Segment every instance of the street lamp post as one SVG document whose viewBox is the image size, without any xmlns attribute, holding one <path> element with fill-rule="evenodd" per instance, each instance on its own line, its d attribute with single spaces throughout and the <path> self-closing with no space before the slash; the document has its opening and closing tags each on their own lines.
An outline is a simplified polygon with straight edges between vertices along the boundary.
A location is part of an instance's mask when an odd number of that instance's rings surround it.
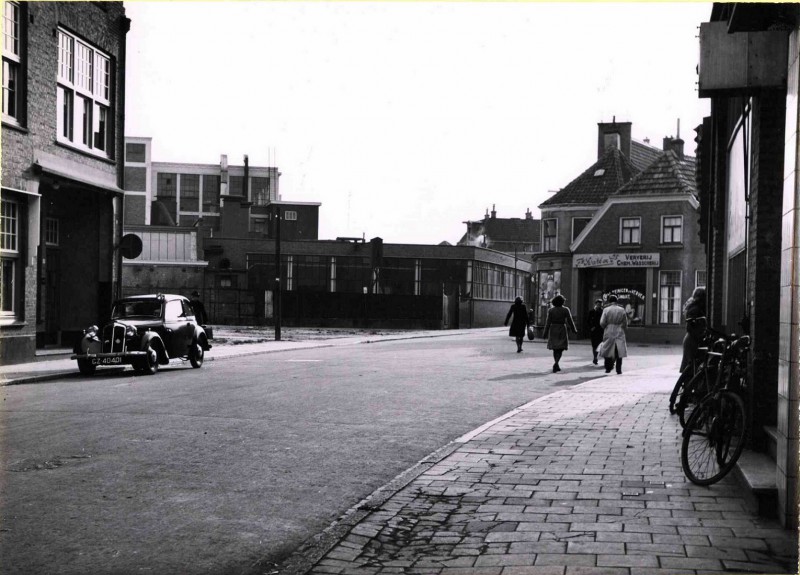
<svg viewBox="0 0 800 575">
<path fill-rule="evenodd" d="M 276 205 L 275 208 L 276 217 L 275 226 L 275 250 L 276 272 L 275 295 L 274 299 L 275 303 L 275 341 L 281 341 L 281 304 L 282 280 L 281 249 L 281 219 L 280 206 Z"/>
</svg>

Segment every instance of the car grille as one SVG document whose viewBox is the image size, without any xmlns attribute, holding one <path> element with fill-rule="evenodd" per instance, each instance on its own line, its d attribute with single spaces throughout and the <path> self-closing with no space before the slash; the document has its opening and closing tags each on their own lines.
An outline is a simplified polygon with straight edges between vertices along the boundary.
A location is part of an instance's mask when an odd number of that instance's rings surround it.
<svg viewBox="0 0 800 575">
<path fill-rule="evenodd" d="M 102 349 L 104 353 L 110 353 L 125 352 L 125 326 L 120 324 L 113 324 L 105 327 L 103 333 L 103 342 Z"/>
</svg>

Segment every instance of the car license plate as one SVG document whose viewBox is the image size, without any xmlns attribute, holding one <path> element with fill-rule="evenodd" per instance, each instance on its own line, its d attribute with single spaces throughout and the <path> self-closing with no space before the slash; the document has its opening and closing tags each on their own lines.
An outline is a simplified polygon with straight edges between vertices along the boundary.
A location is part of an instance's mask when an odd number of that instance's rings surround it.
<svg viewBox="0 0 800 575">
<path fill-rule="evenodd" d="M 104 357 L 102 358 L 92 358 L 92 364 L 97 365 L 107 365 L 122 364 L 122 357 Z"/>
</svg>

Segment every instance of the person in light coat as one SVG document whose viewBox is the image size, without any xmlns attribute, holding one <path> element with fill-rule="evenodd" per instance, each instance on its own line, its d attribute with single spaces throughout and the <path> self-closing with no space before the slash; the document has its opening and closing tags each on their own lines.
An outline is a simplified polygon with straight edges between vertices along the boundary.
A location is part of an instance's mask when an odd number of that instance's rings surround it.
<svg viewBox="0 0 800 575">
<path fill-rule="evenodd" d="M 603 329 L 603 339 L 597 349 L 599 355 L 605 359 L 605 370 L 608 374 L 615 367 L 618 374 L 622 374 L 622 359 L 627 356 L 626 334 L 628 319 L 626 312 L 617 302 L 617 297 L 613 294 L 608 296 L 607 301 L 610 305 L 604 309 L 600 321 L 600 325 Z"/>
</svg>

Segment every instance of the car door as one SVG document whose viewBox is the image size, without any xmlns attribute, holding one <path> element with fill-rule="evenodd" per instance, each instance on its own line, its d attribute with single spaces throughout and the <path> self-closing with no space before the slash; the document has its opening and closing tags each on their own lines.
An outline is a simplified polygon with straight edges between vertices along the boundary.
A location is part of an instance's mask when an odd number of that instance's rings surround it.
<svg viewBox="0 0 800 575">
<path fill-rule="evenodd" d="M 178 357 L 187 355 L 193 332 L 193 325 L 190 321 L 190 319 L 184 311 L 184 307 L 181 300 L 171 300 L 166 303 L 165 309 L 164 324 L 167 341 L 164 342 L 170 357 Z"/>
</svg>

